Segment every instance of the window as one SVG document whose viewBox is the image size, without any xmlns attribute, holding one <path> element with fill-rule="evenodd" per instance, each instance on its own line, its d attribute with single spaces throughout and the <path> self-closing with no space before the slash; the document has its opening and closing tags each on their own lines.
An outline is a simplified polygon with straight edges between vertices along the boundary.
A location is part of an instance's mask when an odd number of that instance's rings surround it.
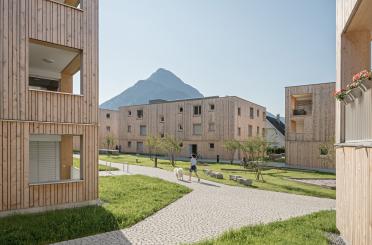
<svg viewBox="0 0 372 245">
<path fill-rule="evenodd" d="M 242 108 L 238 107 L 238 116 L 241 116 L 241 109 Z"/>
<path fill-rule="evenodd" d="M 266 112 L 263 112 L 263 121 L 267 120 L 266 119 Z"/>
<path fill-rule="evenodd" d="M 183 125 L 181 124 L 178 125 L 178 130 L 181 131 L 183 131 Z"/>
<path fill-rule="evenodd" d="M 252 125 L 248 125 L 248 137 L 252 137 L 252 133 L 253 129 L 252 130 Z"/>
<path fill-rule="evenodd" d="M 199 106 L 194 106 L 193 109 L 194 116 L 198 116 L 201 115 L 201 105 L 197 105 Z"/>
<path fill-rule="evenodd" d="M 147 127 L 145 125 L 141 125 L 140 128 L 140 136 L 146 136 L 147 134 Z"/>
<path fill-rule="evenodd" d="M 110 113 L 106 113 L 106 118 L 109 119 L 110 117 Z"/>
<path fill-rule="evenodd" d="M 160 117 L 160 122 L 164 122 L 165 120 L 164 116 L 162 114 Z"/>
<path fill-rule="evenodd" d="M 130 141 L 128 141 L 127 147 L 130 148 L 132 147 L 132 142 Z"/>
<path fill-rule="evenodd" d="M 214 149 L 215 148 L 215 144 L 214 143 L 210 143 L 209 146 L 210 149 Z"/>
<path fill-rule="evenodd" d="M 262 128 L 262 137 L 265 137 L 266 133 L 266 132 L 265 128 Z"/>
<path fill-rule="evenodd" d="M 260 129 L 257 125 L 257 131 L 256 135 L 259 136 L 260 132 Z"/>
<path fill-rule="evenodd" d="M 253 119 L 254 117 L 254 108 L 250 107 L 250 118 Z"/>
<path fill-rule="evenodd" d="M 143 117 L 143 110 L 137 110 L 137 117 L 138 119 L 142 119 Z"/>
<path fill-rule="evenodd" d="M 144 145 L 143 142 L 137 142 L 137 149 L 136 149 L 138 153 L 143 153 L 144 149 Z"/>
<path fill-rule="evenodd" d="M 179 113 L 183 113 L 183 107 L 181 106 L 179 106 Z"/>
<path fill-rule="evenodd" d="M 211 131 L 215 131 L 215 123 L 209 123 L 209 125 L 208 130 Z"/>
<path fill-rule="evenodd" d="M 238 136 L 241 136 L 241 129 L 242 128 L 238 127 Z"/>
<path fill-rule="evenodd" d="M 81 50 L 50 43 L 47 44 L 41 41 L 31 40 L 29 42 L 29 71 L 28 84 L 30 89 L 39 90 L 61 92 L 73 94 L 82 94 L 82 85 L 81 87 L 82 78 L 80 73 L 81 61 Z"/>
<path fill-rule="evenodd" d="M 202 133 L 202 125 L 200 124 L 193 124 L 193 135 L 201 135 Z"/>
<path fill-rule="evenodd" d="M 80 142 L 81 138 L 80 136 L 66 135 L 30 135 L 29 146 L 29 180 L 31 184 L 50 182 L 55 182 L 65 180 L 77 180 L 81 179 L 81 171 L 80 173 L 81 166 L 80 159 L 73 160 L 73 146 L 75 141 L 77 145 L 81 146 Z"/>
<path fill-rule="evenodd" d="M 110 132 L 111 128 L 110 126 L 106 126 L 106 131 L 109 132 Z"/>
<path fill-rule="evenodd" d="M 131 125 L 128 125 L 127 128 L 127 132 L 130 133 L 131 133 L 132 129 Z"/>
<path fill-rule="evenodd" d="M 260 112 L 257 108 L 257 117 L 259 117 L 260 113 Z"/>
<path fill-rule="evenodd" d="M 132 114 L 131 110 L 128 110 L 128 116 L 131 116 Z"/>
<path fill-rule="evenodd" d="M 215 107 L 215 105 L 214 104 L 210 104 L 209 107 L 210 111 L 214 111 Z"/>
</svg>

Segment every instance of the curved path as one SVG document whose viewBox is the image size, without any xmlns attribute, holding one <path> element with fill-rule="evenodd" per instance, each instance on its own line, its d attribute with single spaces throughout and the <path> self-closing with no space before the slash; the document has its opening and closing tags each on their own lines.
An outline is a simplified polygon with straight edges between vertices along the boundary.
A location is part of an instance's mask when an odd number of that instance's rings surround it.
<svg viewBox="0 0 372 245">
<path fill-rule="evenodd" d="M 153 168 L 129 165 L 129 173 L 118 171 L 112 172 L 111 175 L 130 174 L 139 174 L 156 177 L 190 187 L 193 191 L 151 216 L 129 228 L 117 231 L 110 232 L 59 243 L 63 244 L 160 244 L 172 244 L 191 243 L 217 236 L 230 229 L 235 229 L 244 226 L 270 222 L 308 214 L 317 211 L 335 209 L 335 200 L 259 190 L 251 188 L 234 187 L 204 180 L 199 183 L 194 178 L 191 183 L 177 180 L 172 172 Z M 112 166 L 122 169 L 122 165 L 113 163 Z M 102 173 L 99 175 L 108 175 L 108 173 Z"/>
</svg>

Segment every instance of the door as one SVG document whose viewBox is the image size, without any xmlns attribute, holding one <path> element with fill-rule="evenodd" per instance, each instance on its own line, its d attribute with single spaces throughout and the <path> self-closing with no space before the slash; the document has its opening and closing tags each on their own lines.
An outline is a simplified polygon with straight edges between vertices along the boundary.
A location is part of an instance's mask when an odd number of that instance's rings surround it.
<svg viewBox="0 0 372 245">
<path fill-rule="evenodd" d="M 198 153 L 196 152 L 198 152 L 197 148 L 197 144 L 194 144 L 190 145 L 190 154 L 192 154 L 197 155 Z"/>
</svg>

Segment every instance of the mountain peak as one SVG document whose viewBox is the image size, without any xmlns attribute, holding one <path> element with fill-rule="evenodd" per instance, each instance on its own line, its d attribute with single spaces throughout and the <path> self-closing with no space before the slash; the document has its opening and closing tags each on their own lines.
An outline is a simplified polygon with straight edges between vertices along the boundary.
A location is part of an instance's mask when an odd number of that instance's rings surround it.
<svg viewBox="0 0 372 245">
<path fill-rule="evenodd" d="M 147 80 L 140 80 L 131 87 L 127 89 L 118 95 L 100 105 L 100 108 L 104 109 L 108 109 L 117 110 L 119 107 L 131 105 L 146 104 L 151 100 L 157 99 L 170 100 L 189 99 L 196 98 L 200 98 L 204 97 L 198 90 L 187 84 L 183 82 L 180 78 L 170 71 L 163 68 L 158 68 Z"/>
</svg>

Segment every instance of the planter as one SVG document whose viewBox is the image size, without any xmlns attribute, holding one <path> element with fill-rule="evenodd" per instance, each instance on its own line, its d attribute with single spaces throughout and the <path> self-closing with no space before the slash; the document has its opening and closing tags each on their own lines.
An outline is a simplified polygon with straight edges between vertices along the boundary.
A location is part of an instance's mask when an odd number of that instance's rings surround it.
<svg viewBox="0 0 372 245">
<path fill-rule="evenodd" d="M 358 88 L 360 87 L 355 87 L 357 88 L 354 88 L 350 91 L 349 96 L 350 94 L 353 98 L 355 101 L 355 99 L 360 97 L 361 95 L 362 97 L 362 93 L 361 89 Z"/>
<path fill-rule="evenodd" d="M 306 111 L 302 109 L 294 109 L 293 111 L 293 115 L 306 115 Z"/>
<path fill-rule="evenodd" d="M 349 94 L 347 94 L 344 99 L 343 102 L 346 104 L 348 104 L 354 101 L 353 97 Z"/>
<path fill-rule="evenodd" d="M 359 87 L 364 91 L 366 91 L 371 88 L 372 88 L 372 80 L 362 80 Z"/>
</svg>

